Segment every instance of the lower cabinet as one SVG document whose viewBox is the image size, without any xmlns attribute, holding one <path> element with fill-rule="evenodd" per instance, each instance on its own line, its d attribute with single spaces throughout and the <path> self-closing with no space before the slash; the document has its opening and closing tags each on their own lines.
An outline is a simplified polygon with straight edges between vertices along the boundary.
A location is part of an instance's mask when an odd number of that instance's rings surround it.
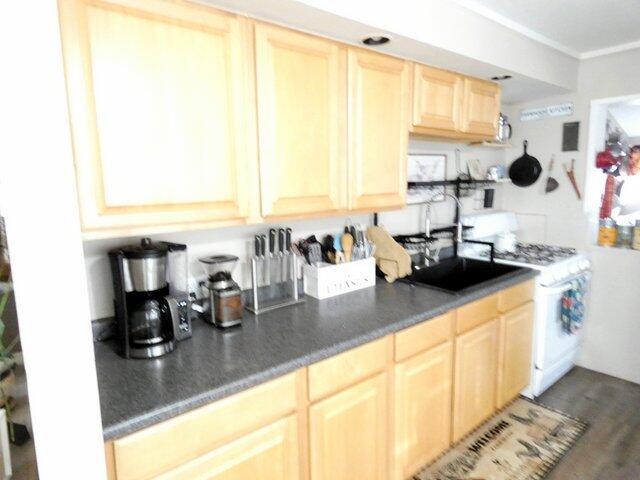
<svg viewBox="0 0 640 480">
<path fill-rule="evenodd" d="M 480 424 L 494 412 L 496 404 L 496 382 L 498 351 L 498 320 L 494 319 L 479 326 L 457 337 L 456 342 L 455 365 L 455 379 L 453 413 L 453 442 L 457 441 Z"/>
<path fill-rule="evenodd" d="M 321 361 L 295 372 L 265 383 L 106 444 L 109 480 L 120 480 L 249 480 L 258 479 L 281 480 L 403 480 L 410 477 L 479 425 L 526 387 L 530 378 L 533 325 L 533 284 L 518 285 L 397 333 Z"/>
<path fill-rule="evenodd" d="M 395 367 L 395 455 L 394 480 L 402 480 L 410 476 L 449 447 L 451 439 L 451 417 L 453 342 L 449 341 L 399 363 Z"/>
<path fill-rule="evenodd" d="M 301 478 L 300 471 L 298 445 L 298 430 L 296 416 L 292 415 L 238 439 L 173 470 L 156 478 L 160 480 L 242 480 L 263 478 L 273 480 L 296 480 Z"/>
<path fill-rule="evenodd" d="M 534 312 L 534 305 L 532 301 L 504 314 L 500 318 L 500 343 L 497 396 L 497 407 L 501 408 L 516 396 L 529 384 L 531 373 L 532 345 Z"/>
<path fill-rule="evenodd" d="M 381 373 L 374 377 L 357 384 L 311 406 L 309 411 L 310 437 L 311 480 L 352 480 L 357 479 L 378 480 L 387 479 L 387 457 L 388 453 L 387 434 L 388 427 L 387 374 Z"/>
</svg>

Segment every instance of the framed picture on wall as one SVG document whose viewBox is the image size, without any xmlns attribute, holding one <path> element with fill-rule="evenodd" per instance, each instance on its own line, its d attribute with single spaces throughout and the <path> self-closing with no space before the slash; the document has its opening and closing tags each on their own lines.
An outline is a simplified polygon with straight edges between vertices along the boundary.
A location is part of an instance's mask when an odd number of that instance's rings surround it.
<svg viewBox="0 0 640 480">
<path fill-rule="evenodd" d="M 446 172 L 447 154 L 439 154 L 413 153 L 408 155 L 408 170 L 407 179 L 409 183 L 416 182 L 421 182 L 444 181 L 446 178 Z M 413 204 L 424 203 L 428 201 L 440 201 L 444 200 L 444 186 L 437 186 L 433 187 L 412 187 L 407 190 L 407 204 Z"/>
</svg>

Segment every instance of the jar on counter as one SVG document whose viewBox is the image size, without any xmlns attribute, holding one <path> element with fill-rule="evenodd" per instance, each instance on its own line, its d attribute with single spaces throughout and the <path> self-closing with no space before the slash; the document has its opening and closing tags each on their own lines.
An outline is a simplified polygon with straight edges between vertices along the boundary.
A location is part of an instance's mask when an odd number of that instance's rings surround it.
<svg viewBox="0 0 640 480">
<path fill-rule="evenodd" d="M 640 220 L 636 220 L 634 230 L 633 249 L 638 250 L 640 250 Z"/>
<path fill-rule="evenodd" d="M 621 248 L 632 248 L 634 237 L 634 227 L 631 225 L 622 225 L 618 224 L 617 227 L 617 246 Z"/>
<path fill-rule="evenodd" d="M 600 220 L 599 226 L 598 239 L 598 245 L 608 247 L 612 247 L 616 245 L 617 234 L 617 230 L 616 223 L 612 218 L 605 218 Z"/>
</svg>

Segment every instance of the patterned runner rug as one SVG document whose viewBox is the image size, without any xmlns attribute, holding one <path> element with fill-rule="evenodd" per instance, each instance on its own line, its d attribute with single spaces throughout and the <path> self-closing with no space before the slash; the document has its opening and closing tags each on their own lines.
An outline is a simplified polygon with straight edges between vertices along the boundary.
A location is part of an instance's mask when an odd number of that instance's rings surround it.
<svg viewBox="0 0 640 480">
<path fill-rule="evenodd" d="M 587 424 L 562 413 L 555 411 L 524 398 L 519 397 L 415 476 L 412 480 L 541 480 L 558 463 L 586 430 Z"/>
</svg>

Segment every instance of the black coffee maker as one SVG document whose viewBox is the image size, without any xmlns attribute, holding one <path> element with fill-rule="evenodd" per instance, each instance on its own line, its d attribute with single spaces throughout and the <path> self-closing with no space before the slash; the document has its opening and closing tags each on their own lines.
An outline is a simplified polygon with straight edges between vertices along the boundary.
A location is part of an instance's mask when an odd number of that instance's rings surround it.
<svg viewBox="0 0 640 480">
<path fill-rule="evenodd" d="M 124 358 L 153 358 L 161 356 L 174 350 L 176 341 L 191 337 L 191 325 L 189 316 L 190 304 L 188 292 L 188 279 L 186 245 L 163 242 L 152 242 L 149 238 L 145 238 L 138 244 L 124 246 L 108 252 L 112 271 L 119 351 Z"/>
</svg>

